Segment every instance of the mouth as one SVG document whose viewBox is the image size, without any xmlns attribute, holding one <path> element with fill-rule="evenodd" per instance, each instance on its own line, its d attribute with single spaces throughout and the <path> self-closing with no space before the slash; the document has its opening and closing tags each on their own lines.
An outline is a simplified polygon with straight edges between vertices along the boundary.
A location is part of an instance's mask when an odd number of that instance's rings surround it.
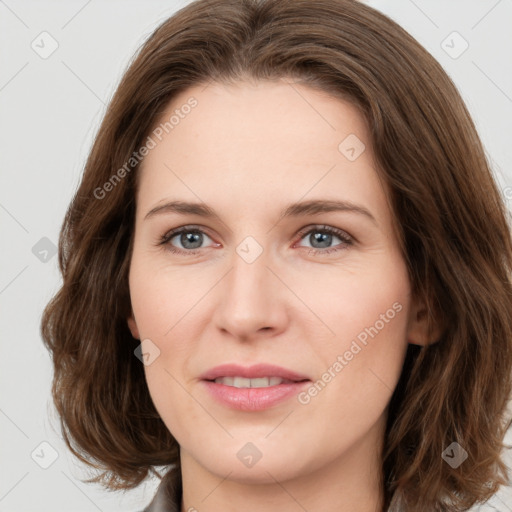
<svg viewBox="0 0 512 512">
<path fill-rule="evenodd" d="M 291 384 L 308 381 L 308 379 L 296 380 L 296 381 L 275 376 L 254 378 L 247 378 L 240 376 L 225 376 L 223 377 L 219 377 L 206 381 L 241 389 L 242 388 L 266 388 L 276 386 L 283 384 Z"/>
<path fill-rule="evenodd" d="M 262 364 L 246 367 L 234 364 L 225 364 L 211 369 L 200 377 L 208 396 L 214 399 L 217 403 L 229 408 L 244 411 L 260 411 L 281 405 L 295 396 L 312 381 L 304 375 L 275 365 Z"/>
</svg>

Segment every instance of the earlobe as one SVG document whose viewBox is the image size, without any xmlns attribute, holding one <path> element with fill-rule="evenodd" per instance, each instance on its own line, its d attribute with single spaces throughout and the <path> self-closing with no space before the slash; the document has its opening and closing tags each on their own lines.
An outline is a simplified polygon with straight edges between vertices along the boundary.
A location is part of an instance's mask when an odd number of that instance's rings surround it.
<svg viewBox="0 0 512 512">
<path fill-rule="evenodd" d="M 413 303 L 409 314 L 407 338 L 408 343 L 423 346 L 433 344 L 439 341 L 442 333 L 440 322 L 436 319 L 431 327 L 431 331 L 428 330 L 428 311 L 424 304 L 413 301 Z"/>
<path fill-rule="evenodd" d="M 132 336 L 136 339 L 140 339 L 140 336 L 138 328 L 132 312 L 132 314 L 127 319 L 129 329 L 130 329 Z"/>
</svg>

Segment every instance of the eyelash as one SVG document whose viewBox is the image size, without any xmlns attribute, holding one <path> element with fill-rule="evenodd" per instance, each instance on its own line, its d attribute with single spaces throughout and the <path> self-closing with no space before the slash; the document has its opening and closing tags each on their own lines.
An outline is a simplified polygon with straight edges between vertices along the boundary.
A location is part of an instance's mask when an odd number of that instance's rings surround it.
<svg viewBox="0 0 512 512">
<path fill-rule="evenodd" d="M 302 230 L 298 233 L 299 241 L 309 234 L 316 232 L 331 234 L 336 236 L 342 240 L 342 243 L 331 248 L 321 249 L 302 247 L 303 249 L 307 249 L 315 255 L 320 255 L 324 256 L 336 252 L 344 250 L 354 243 L 354 239 L 343 231 L 333 227 L 324 225 L 315 225 L 306 230 Z M 189 225 L 172 230 L 161 237 L 157 245 L 167 246 L 166 248 L 169 252 L 182 255 L 197 255 L 202 249 L 194 249 L 184 250 L 176 248 L 169 243 L 175 236 L 184 233 L 197 232 L 208 235 L 199 226 Z"/>
</svg>

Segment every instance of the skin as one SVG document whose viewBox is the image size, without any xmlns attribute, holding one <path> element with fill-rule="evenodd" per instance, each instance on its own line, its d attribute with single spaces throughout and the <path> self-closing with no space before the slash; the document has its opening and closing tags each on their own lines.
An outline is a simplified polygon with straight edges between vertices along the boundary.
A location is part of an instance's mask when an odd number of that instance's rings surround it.
<svg viewBox="0 0 512 512">
<path fill-rule="evenodd" d="M 388 403 L 399 378 L 408 343 L 427 344 L 424 307 L 412 298 L 406 267 L 393 228 L 387 192 L 375 169 L 369 132 L 359 111 L 349 103 L 284 79 L 274 82 L 242 82 L 229 86 L 215 83 L 193 87 L 174 98 L 162 120 L 193 96 L 199 104 L 152 149 L 143 161 L 136 200 L 137 210 L 129 281 L 133 313 L 127 322 L 135 339 L 150 339 L 161 352 L 145 369 L 150 394 L 158 412 L 180 446 L 183 483 L 182 511 L 290 511 L 305 510 L 374 512 L 382 510 L 381 453 Z M 365 328 L 372 326 L 397 302 L 402 309 L 355 355 L 307 405 L 294 398 L 258 413 L 230 409 L 212 400 L 198 377 L 207 370 L 222 363 L 237 363 L 246 366 L 265 361 L 307 375 L 313 382 L 319 379 Z M 293 202 L 315 199 L 348 200 L 369 209 L 376 222 L 356 212 L 340 211 L 280 219 L 279 212 Z M 151 209 L 170 200 L 205 202 L 219 214 L 220 220 L 168 212 L 144 218 Z M 204 235 L 195 246 L 179 235 L 160 246 L 158 240 L 172 229 L 190 224 L 200 227 Z M 348 245 L 335 235 L 323 245 L 313 238 L 322 229 L 300 235 L 301 229 L 334 226 L 351 236 L 355 243 Z M 337 147 L 349 134 L 355 134 L 367 147 L 355 161 L 348 160 Z M 247 236 L 253 237 L 264 251 L 250 264 L 235 251 Z M 236 453 L 251 441 L 263 455 L 251 468 L 241 463 Z M 312 248 L 326 252 L 324 247 L 341 249 L 329 254 L 314 254 Z M 185 253 L 175 255 L 167 249 L 171 245 Z M 198 254 L 185 254 L 198 245 Z"/>
</svg>

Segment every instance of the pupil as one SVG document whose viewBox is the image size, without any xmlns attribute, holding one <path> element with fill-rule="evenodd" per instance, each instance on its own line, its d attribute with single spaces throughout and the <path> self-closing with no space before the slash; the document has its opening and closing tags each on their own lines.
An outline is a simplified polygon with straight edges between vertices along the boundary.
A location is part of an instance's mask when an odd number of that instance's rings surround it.
<svg viewBox="0 0 512 512">
<path fill-rule="evenodd" d="M 202 237 L 201 233 L 197 233 L 196 231 L 195 233 L 189 232 L 191 233 L 186 233 L 182 234 L 180 242 L 182 243 L 183 247 L 191 249 L 195 249 L 200 247 L 202 242 L 201 235 Z M 189 241 L 193 246 L 194 242 L 198 245 L 190 247 L 189 245 Z"/>
<path fill-rule="evenodd" d="M 317 242 L 327 244 L 321 247 L 322 248 L 328 247 L 332 237 L 332 235 L 327 233 L 318 233 L 314 235 L 312 235 L 316 243 Z"/>
</svg>

